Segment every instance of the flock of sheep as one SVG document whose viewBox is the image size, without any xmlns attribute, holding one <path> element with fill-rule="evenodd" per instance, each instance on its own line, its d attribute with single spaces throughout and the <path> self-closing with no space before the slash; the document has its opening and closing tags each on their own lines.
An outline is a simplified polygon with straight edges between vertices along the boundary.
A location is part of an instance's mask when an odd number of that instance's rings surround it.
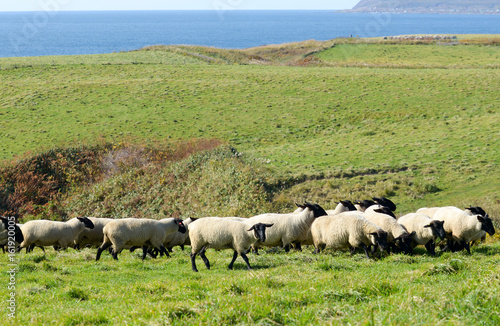
<svg viewBox="0 0 500 326">
<path fill-rule="evenodd" d="M 248 218 L 234 217 L 212 217 L 180 219 L 168 218 L 159 220 L 130 218 L 116 219 L 89 217 L 78 217 L 65 222 L 35 220 L 13 226 L 13 222 L 3 217 L 0 226 L 0 245 L 13 247 L 18 251 L 25 247 L 27 253 L 37 247 L 53 246 L 57 250 L 71 246 L 77 249 L 89 246 L 98 247 L 96 260 L 100 259 L 101 253 L 107 249 L 115 260 L 123 249 L 143 248 L 142 259 L 148 254 L 155 258 L 158 254 L 168 256 L 173 247 L 190 245 L 192 270 L 198 272 L 195 260 L 198 253 L 209 270 L 210 263 L 204 252 L 209 248 L 234 250 L 233 257 L 228 267 L 232 269 L 235 260 L 239 254 L 251 270 L 247 254 L 251 250 L 257 254 L 259 248 L 283 246 L 287 253 L 292 247 L 300 251 L 302 245 L 314 245 L 316 254 L 326 247 L 335 249 L 350 248 L 353 254 L 360 247 L 369 259 L 376 251 L 412 254 L 414 246 L 422 245 L 434 256 L 437 240 L 442 239 L 441 251 L 469 250 L 473 243 L 495 233 L 491 218 L 479 207 L 469 207 L 463 210 L 454 206 L 424 208 L 396 219 L 394 212 L 397 206 L 387 198 L 374 196 L 373 200 L 357 201 L 355 205 L 349 200 L 341 201 L 334 210 L 325 211 L 320 205 L 307 203 L 301 205 L 293 212 L 286 214 L 267 213 Z"/>
</svg>

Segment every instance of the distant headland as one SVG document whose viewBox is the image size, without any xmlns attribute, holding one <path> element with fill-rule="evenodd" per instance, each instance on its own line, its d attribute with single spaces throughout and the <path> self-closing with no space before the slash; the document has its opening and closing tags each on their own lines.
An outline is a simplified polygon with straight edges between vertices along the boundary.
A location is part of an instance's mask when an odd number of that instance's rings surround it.
<svg viewBox="0 0 500 326">
<path fill-rule="evenodd" d="M 425 13 L 448 14 L 500 14 L 500 2 L 497 0 L 360 0 L 358 4 L 354 6 L 351 10 L 345 10 L 342 12 L 373 12 L 396 13 Z"/>
</svg>

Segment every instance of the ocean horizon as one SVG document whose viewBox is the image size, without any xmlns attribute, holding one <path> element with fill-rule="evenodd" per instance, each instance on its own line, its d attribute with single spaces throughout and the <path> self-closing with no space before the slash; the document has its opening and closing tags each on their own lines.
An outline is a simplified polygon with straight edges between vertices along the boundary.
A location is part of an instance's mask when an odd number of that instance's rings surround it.
<svg viewBox="0 0 500 326">
<path fill-rule="evenodd" d="M 500 19 L 494 15 L 421 14 L 348 13 L 330 10 L 198 10 L 151 11 L 49 11 L 27 12 L 0 12 L 0 57 L 94 54 L 136 50 L 150 45 L 171 45 L 178 44 L 207 46 L 223 48 L 243 48 L 308 40 L 326 40 L 342 37 L 370 37 L 423 34 L 433 35 L 440 34 L 495 34 L 500 32 Z"/>
</svg>

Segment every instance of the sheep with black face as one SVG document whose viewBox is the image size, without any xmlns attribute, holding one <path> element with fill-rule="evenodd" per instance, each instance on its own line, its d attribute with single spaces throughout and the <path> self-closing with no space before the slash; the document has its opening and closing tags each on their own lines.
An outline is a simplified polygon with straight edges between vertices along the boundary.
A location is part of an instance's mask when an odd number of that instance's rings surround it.
<svg viewBox="0 0 500 326">
<path fill-rule="evenodd" d="M 412 247 L 416 247 L 418 245 L 424 245 L 430 254 L 434 256 L 435 254 L 435 245 L 437 238 L 444 239 L 446 235 L 443 227 L 444 221 L 435 220 L 424 214 L 416 213 L 409 213 L 399 218 L 397 222 L 403 225 L 409 233 L 414 233 L 412 237 Z"/>
<path fill-rule="evenodd" d="M 378 226 L 364 218 L 359 212 L 344 212 L 339 214 L 331 216 L 323 216 L 316 219 L 311 226 L 311 231 L 315 248 L 315 253 L 319 253 L 323 247 L 336 248 L 340 249 L 350 247 L 353 254 L 357 247 L 364 249 L 367 258 L 370 258 L 368 251 L 369 246 L 373 245 L 379 247 L 382 252 L 388 249 L 387 238 L 387 233 Z"/>
<path fill-rule="evenodd" d="M 249 271 L 251 268 L 246 254 L 252 244 L 258 241 L 266 242 L 266 228 L 271 228 L 274 224 L 262 223 L 256 223 L 250 226 L 246 223 L 236 220 L 228 219 L 217 217 L 205 217 L 196 220 L 189 225 L 189 232 L 192 250 L 191 255 L 192 270 L 198 272 L 195 262 L 195 256 L 199 253 L 207 268 L 210 269 L 210 263 L 205 254 L 207 248 L 220 249 L 233 249 L 233 257 L 228 267 L 231 270 L 238 254 L 243 258 Z"/>
</svg>

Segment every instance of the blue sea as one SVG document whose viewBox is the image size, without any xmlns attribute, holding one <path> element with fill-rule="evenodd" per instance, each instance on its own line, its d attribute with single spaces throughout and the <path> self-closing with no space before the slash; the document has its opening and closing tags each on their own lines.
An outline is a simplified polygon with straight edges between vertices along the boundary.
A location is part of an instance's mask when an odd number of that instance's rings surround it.
<svg viewBox="0 0 500 326">
<path fill-rule="evenodd" d="M 346 13 L 330 11 L 255 11 L 221 10 L 219 11 L 127 11 L 73 12 L 42 11 L 38 12 L 0 12 L 0 57 L 85 54 L 107 53 L 132 50 L 150 45 L 191 44 L 227 48 L 245 48 L 269 44 L 275 44 L 313 39 L 324 40 L 340 37 L 370 37 L 409 34 L 495 34 L 500 33 L 500 16 L 494 15 L 397 14 Z"/>
</svg>

